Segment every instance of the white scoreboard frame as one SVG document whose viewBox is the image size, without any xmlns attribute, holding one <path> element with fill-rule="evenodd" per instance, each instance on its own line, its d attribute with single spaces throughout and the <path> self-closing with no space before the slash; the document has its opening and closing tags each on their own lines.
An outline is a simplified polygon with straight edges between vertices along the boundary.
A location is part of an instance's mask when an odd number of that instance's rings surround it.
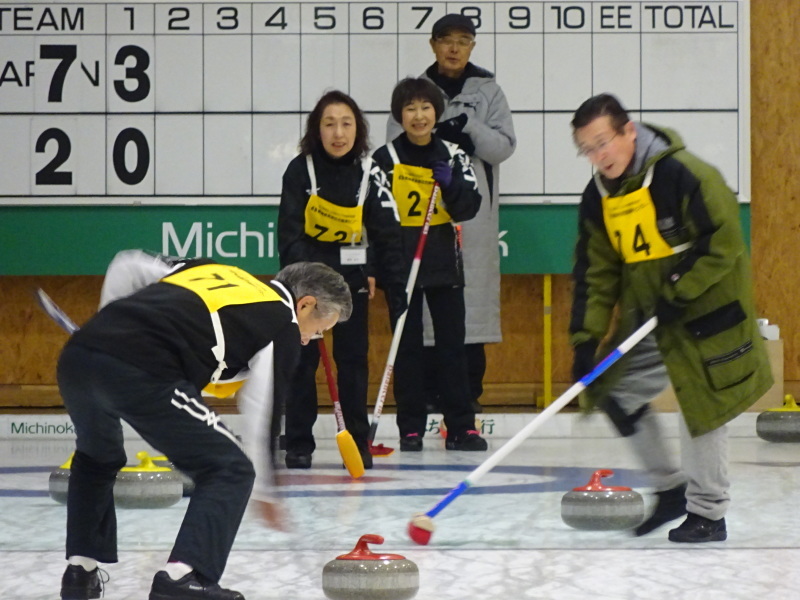
<svg viewBox="0 0 800 600">
<path fill-rule="evenodd" d="M 277 205 L 283 170 L 296 152 L 307 112 L 323 92 L 334 87 L 351 93 L 368 115 L 373 148 L 384 144 L 390 92 L 398 78 L 420 75 L 434 60 L 428 42 L 433 21 L 449 11 L 480 18 L 473 63 L 495 72 L 512 108 L 518 141 L 516 153 L 502 167 L 501 202 L 505 204 L 575 204 L 591 172 L 584 159 L 577 158 L 568 127 L 572 112 L 586 97 L 606 90 L 619 96 L 635 118 L 677 128 L 691 150 L 717 166 L 744 203 L 750 198 L 750 115 L 749 0 L 706 2 L 623 1 L 619 0 L 426 2 L 407 0 L 382 1 L 190 2 L 91 0 L 80 2 L 2 2 L 0 8 L 0 205 Z"/>
</svg>

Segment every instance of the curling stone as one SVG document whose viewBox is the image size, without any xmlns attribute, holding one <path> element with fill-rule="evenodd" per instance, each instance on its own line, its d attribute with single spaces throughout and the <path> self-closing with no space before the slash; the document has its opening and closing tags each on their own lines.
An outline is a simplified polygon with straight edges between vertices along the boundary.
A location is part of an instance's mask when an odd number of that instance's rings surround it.
<svg viewBox="0 0 800 600">
<path fill-rule="evenodd" d="M 784 405 L 780 408 L 766 410 L 757 416 L 756 427 L 757 435 L 764 440 L 771 442 L 800 442 L 800 410 L 793 396 L 787 394 L 784 398 Z"/>
<path fill-rule="evenodd" d="M 157 466 L 147 452 L 141 451 L 136 455 L 140 462 L 139 466 L 122 468 L 117 475 L 114 487 L 114 498 L 116 506 L 122 508 L 161 508 L 170 506 L 178 502 L 183 496 L 183 486 L 179 473 L 167 467 Z"/>
<path fill-rule="evenodd" d="M 74 454 L 72 452 L 66 462 L 52 471 L 49 478 L 49 494 L 52 499 L 61 504 L 66 504 L 67 500 L 68 486 L 72 459 Z"/>
<path fill-rule="evenodd" d="M 611 487 L 601 484 L 601 478 L 613 476 L 613 471 L 606 469 L 594 471 L 587 486 L 575 488 L 562 497 L 561 514 L 563 521 L 568 525 L 577 529 L 598 531 L 628 529 L 638 525 L 644 520 L 644 503 L 641 494 L 627 487 Z"/>
<path fill-rule="evenodd" d="M 178 474 L 181 480 L 183 487 L 183 497 L 190 497 L 195 487 L 194 481 L 187 475 L 175 467 L 166 456 L 159 456 L 157 457 L 153 457 L 153 461 L 157 466 L 168 467 Z"/>
<path fill-rule="evenodd" d="M 324 566 L 322 575 L 323 591 L 326 597 L 333 600 L 407 600 L 415 597 L 419 587 L 419 572 L 416 564 L 400 555 L 392 554 L 374 554 L 368 547 L 368 543 L 381 544 L 385 541 L 380 535 L 368 534 L 361 537 L 352 551 L 329 562 Z"/>
<path fill-rule="evenodd" d="M 142 451 L 136 454 L 141 463 L 135 467 L 124 467 L 117 475 L 114 487 L 115 506 L 121 508 L 159 508 L 173 505 L 183 497 L 183 486 L 179 473 L 169 468 L 156 466 L 147 452 Z M 73 452 L 65 463 L 51 472 L 49 480 L 49 494 L 52 499 L 66 505 Z"/>
</svg>

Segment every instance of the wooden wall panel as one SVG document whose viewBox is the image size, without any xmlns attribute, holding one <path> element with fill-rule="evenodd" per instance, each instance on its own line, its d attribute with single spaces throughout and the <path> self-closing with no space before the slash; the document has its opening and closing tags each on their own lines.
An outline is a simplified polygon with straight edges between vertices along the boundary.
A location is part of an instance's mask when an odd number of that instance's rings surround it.
<svg viewBox="0 0 800 600">
<path fill-rule="evenodd" d="M 0 316 L 0 327 L 6 343 L 0 345 L 0 407 L 34 405 L 30 390 L 20 390 L 19 386 L 55 386 L 55 367 L 59 351 L 68 337 L 37 307 L 31 291 L 40 286 L 80 325 L 96 311 L 102 277 L 1 277 L 0 290 L 3 300 Z M 509 275 L 503 277 L 501 287 L 503 343 L 487 345 L 487 374 L 485 380 L 488 385 L 509 386 L 510 391 L 502 397 L 518 402 L 533 401 L 531 389 L 543 381 L 543 275 Z M 567 345 L 567 327 L 571 289 L 570 276 L 561 275 L 552 277 L 552 317 L 554 382 L 568 381 L 571 354 Z M 383 295 L 379 290 L 371 305 L 370 318 L 370 351 L 369 360 L 371 388 L 376 391 L 382 375 L 391 342 L 388 313 Z M 325 379 L 321 367 L 317 375 L 317 383 L 324 389 Z M 377 392 L 371 391 L 371 401 Z M 52 391 L 45 397 L 52 399 Z"/>
<path fill-rule="evenodd" d="M 800 120 L 797 113 L 800 108 L 800 52 L 800 23 L 797 0 L 751 0 L 751 118 L 752 198 L 751 213 L 753 262 L 757 305 L 760 315 L 779 325 L 784 343 L 784 377 L 788 382 L 800 381 L 800 313 L 797 308 L 800 289 L 800 167 Z"/>
<path fill-rule="evenodd" d="M 33 296 L 34 288 L 41 287 L 58 302 L 67 313 L 79 324 L 85 321 L 96 310 L 102 278 L 98 277 L 0 277 L 0 295 L 2 306 L 0 313 L 0 334 L 4 342 L 0 345 L 0 385 L 20 385 L 53 384 L 55 380 L 55 362 L 67 335 L 38 308 Z"/>
</svg>

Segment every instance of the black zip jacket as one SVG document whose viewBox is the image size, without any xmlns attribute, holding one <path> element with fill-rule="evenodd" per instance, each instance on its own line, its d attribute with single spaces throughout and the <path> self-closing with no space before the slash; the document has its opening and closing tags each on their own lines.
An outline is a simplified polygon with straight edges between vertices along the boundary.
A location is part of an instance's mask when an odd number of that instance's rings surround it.
<svg viewBox="0 0 800 600">
<path fill-rule="evenodd" d="M 463 259 L 455 225 L 473 218 L 480 208 L 481 196 L 478 190 L 476 177 L 469 157 L 463 150 L 434 136 L 430 144 L 422 147 L 411 143 L 404 132 L 392 141 L 401 164 L 431 168 L 435 162 L 443 161 L 453 166 L 453 178 L 447 189 L 441 189 L 443 204 L 454 222 L 430 226 L 415 287 L 464 286 Z M 422 227 L 402 226 L 403 252 L 409 265 L 414 257 Z M 383 146 L 374 153 L 373 158 L 387 174 L 391 185 L 394 174 L 394 164 L 387 147 Z M 420 208 L 423 212 L 428 204 L 424 205 Z"/>
<path fill-rule="evenodd" d="M 377 277 L 389 285 L 404 286 L 408 270 L 402 251 L 400 225 L 395 202 L 387 183 L 385 174 L 372 160 L 369 187 L 363 207 L 363 219 L 369 245 L 367 265 L 342 265 L 340 258 L 341 243 L 319 241 L 305 234 L 305 208 L 312 192 L 305 155 L 301 154 L 292 160 L 284 173 L 278 223 L 278 248 L 281 267 L 301 261 L 322 262 L 343 275 L 351 289 L 357 290 L 367 287 L 367 276 Z M 357 206 L 362 174 L 361 160 L 351 153 L 340 159 L 332 159 L 322 150 L 312 154 L 318 188 L 316 194 L 334 204 L 349 207 Z"/>
</svg>

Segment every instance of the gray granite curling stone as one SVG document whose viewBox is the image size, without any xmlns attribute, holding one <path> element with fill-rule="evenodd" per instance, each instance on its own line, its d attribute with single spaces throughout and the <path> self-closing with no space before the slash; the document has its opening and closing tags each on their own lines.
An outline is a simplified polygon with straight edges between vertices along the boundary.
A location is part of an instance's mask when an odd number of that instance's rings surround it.
<svg viewBox="0 0 800 600">
<path fill-rule="evenodd" d="M 178 502 L 183 496 L 184 489 L 180 474 L 170 468 L 157 466 L 146 451 L 137 453 L 140 464 L 134 467 L 124 467 L 117 475 L 114 487 L 115 506 L 119 508 L 160 508 L 170 506 Z M 51 472 L 49 479 L 49 494 L 52 499 L 62 504 L 66 504 L 71 466 L 73 455 L 70 455 L 69 459 L 62 465 Z"/>
<path fill-rule="evenodd" d="M 68 485 L 73 454 L 72 453 L 66 462 L 52 471 L 49 477 L 49 494 L 52 499 L 61 504 L 66 504 L 67 500 Z"/>
<path fill-rule="evenodd" d="M 571 527 L 583 530 L 617 530 L 634 528 L 644 520 L 644 502 L 641 494 L 627 487 L 609 487 L 601 484 L 601 478 L 613 475 L 613 471 L 604 469 L 594 472 L 588 485 L 576 488 L 562 496 L 561 509 L 562 520 Z"/>
<path fill-rule="evenodd" d="M 322 579 L 324 596 L 332 600 L 407 600 L 414 598 L 419 588 L 419 571 L 416 564 L 400 555 L 392 554 L 373 554 L 367 544 L 383 544 L 384 538 L 378 535 L 366 534 L 359 539 L 354 550 L 327 563 L 323 570 Z"/>
<path fill-rule="evenodd" d="M 153 461 L 157 466 L 168 467 L 177 473 L 181 480 L 183 487 L 183 497 L 190 497 L 195 487 L 194 481 L 187 475 L 175 467 L 169 459 L 165 456 L 153 457 Z"/>
<path fill-rule="evenodd" d="M 133 467 L 124 467 L 118 472 L 114 488 L 114 494 L 115 506 L 122 508 L 161 508 L 170 506 L 180 501 L 183 496 L 183 485 L 179 474 L 170 468 L 157 466 L 147 452 L 142 451 L 136 454 L 140 461 L 140 465 Z"/>
<path fill-rule="evenodd" d="M 783 407 L 764 411 L 757 416 L 756 427 L 757 436 L 767 441 L 780 443 L 791 442 L 800 442 L 800 409 L 791 395 L 785 395 Z"/>
</svg>

